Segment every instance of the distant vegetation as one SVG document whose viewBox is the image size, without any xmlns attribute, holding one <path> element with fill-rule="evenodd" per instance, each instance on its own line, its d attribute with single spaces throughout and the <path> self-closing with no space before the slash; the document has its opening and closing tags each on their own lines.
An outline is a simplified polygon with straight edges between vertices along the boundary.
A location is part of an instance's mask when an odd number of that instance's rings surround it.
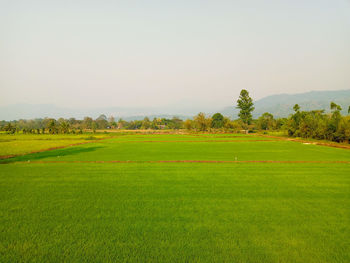
<svg viewBox="0 0 350 263">
<path fill-rule="evenodd" d="M 329 106 L 332 101 L 341 106 L 344 109 L 340 112 L 344 115 L 348 114 L 347 113 L 348 107 L 350 104 L 350 89 L 346 90 L 320 91 L 305 92 L 303 93 L 289 94 L 277 94 L 268 96 L 254 101 L 254 105 L 255 109 L 252 113 L 254 119 L 256 119 L 266 112 L 271 113 L 276 118 L 286 118 L 293 114 L 293 107 L 296 103 L 300 106 L 303 111 L 308 111 L 320 109 L 325 109 L 327 113 L 331 113 L 330 112 Z M 225 107 L 219 110 L 224 116 L 237 116 L 239 111 L 239 110 L 234 107 L 230 106 L 229 107 Z"/>
<path fill-rule="evenodd" d="M 86 117 L 82 120 L 78 120 L 74 118 L 66 119 L 62 118 L 56 119 L 50 118 L 26 120 L 22 119 L 14 121 L 0 121 L 0 130 L 10 134 L 16 133 L 43 134 L 81 134 L 85 131 L 91 131 L 95 133 L 98 130 L 118 129 L 123 130 L 162 130 L 166 129 L 175 130 L 184 129 L 188 131 L 201 132 L 234 132 L 281 131 L 289 136 L 296 137 L 319 139 L 329 140 L 339 142 L 350 142 L 350 116 L 344 116 L 341 114 L 342 108 L 333 102 L 330 103 L 331 112 L 326 114 L 324 110 L 301 111 L 300 107 L 297 103 L 293 108 L 295 113 L 286 118 L 276 118 L 270 113 L 266 112 L 256 119 L 252 119 L 252 113 L 254 109 L 253 101 L 246 90 L 242 90 L 238 99 L 236 108 L 240 110 L 238 114 L 238 119 L 233 120 L 218 113 L 208 116 L 203 113 L 199 113 L 192 119 L 183 120 L 176 117 L 170 119 L 164 118 L 155 118 L 151 120 L 147 117 L 141 120 L 126 121 L 122 119 L 117 120 L 112 116 L 108 117 L 102 114 L 96 120 L 90 117 Z M 350 105 L 348 109 L 348 115 L 350 112 Z"/>
</svg>

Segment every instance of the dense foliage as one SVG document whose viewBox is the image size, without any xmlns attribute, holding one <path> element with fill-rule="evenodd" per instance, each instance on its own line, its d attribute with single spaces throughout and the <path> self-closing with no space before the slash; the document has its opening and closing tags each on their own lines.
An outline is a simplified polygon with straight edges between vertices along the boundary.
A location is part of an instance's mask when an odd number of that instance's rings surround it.
<svg viewBox="0 0 350 263">
<path fill-rule="evenodd" d="M 28 120 L 20 119 L 22 120 L 8 121 L 0 121 L 0 130 L 5 131 L 8 133 L 16 133 L 23 132 L 21 133 L 42 134 L 46 133 L 53 134 L 82 133 L 85 130 L 90 130 L 94 132 L 98 129 L 100 130 L 113 129 L 125 129 L 129 130 L 142 129 L 151 129 L 155 130 L 162 129 L 178 129 L 183 128 L 183 120 L 176 117 L 171 119 L 161 118 L 155 118 L 151 121 L 146 117 L 142 120 L 126 121 L 120 118 L 117 122 L 112 116 L 108 118 L 104 115 L 101 115 L 95 120 L 90 117 L 86 117 L 82 120 L 78 120 L 74 118 L 67 119 L 59 118 L 58 120 L 51 118 Z"/>
<path fill-rule="evenodd" d="M 322 110 L 304 111 L 300 111 L 300 107 L 297 105 L 294 106 L 295 113 L 288 119 L 287 126 L 287 131 L 290 136 L 299 137 L 330 140 L 338 142 L 350 141 L 350 116 L 343 117 L 340 113 L 341 107 L 333 102 L 330 104 L 331 109 L 331 113 L 327 114 Z"/>
</svg>

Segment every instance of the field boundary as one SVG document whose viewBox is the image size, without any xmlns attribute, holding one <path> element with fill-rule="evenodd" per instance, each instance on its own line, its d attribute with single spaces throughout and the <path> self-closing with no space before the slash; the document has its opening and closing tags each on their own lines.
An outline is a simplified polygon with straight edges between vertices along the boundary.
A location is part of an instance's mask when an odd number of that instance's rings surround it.
<svg viewBox="0 0 350 263">
<path fill-rule="evenodd" d="M 19 163 L 26 163 L 43 164 L 48 163 L 46 164 L 65 163 L 287 163 L 313 163 L 318 164 L 327 163 L 332 164 L 330 163 L 335 163 L 350 164 L 350 161 L 320 161 L 294 160 L 296 161 L 284 160 L 279 161 L 275 160 L 246 160 L 238 161 L 232 160 L 157 160 L 145 161 L 127 160 L 123 161 L 123 160 L 98 161 L 78 161 L 80 160 L 74 161 L 33 161 L 27 160 L 29 161 L 5 162 L 0 163 L 0 164 Z"/>
<path fill-rule="evenodd" d="M 114 142 L 117 143 L 155 143 L 159 142 L 164 143 L 170 143 L 174 142 L 179 143 L 187 143 L 185 142 L 193 143 L 197 143 L 204 142 L 212 143 L 229 142 L 275 142 L 280 140 L 268 140 L 258 139 L 256 140 L 153 140 L 135 141 L 124 141 Z"/>
<path fill-rule="evenodd" d="M 285 141 L 289 141 L 315 145 L 337 148 L 345 149 L 350 150 L 350 145 L 339 144 L 335 143 L 320 142 L 288 137 L 277 136 L 261 134 L 252 134 L 248 136 L 257 136 L 274 139 L 274 140 L 253 139 L 251 140 L 245 139 L 239 140 L 241 139 L 233 140 L 161 140 L 129 141 L 120 141 L 115 143 L 158 143 L 156 142 L 165 143 L 163 142 L 170 143 L 180 143 L 178 142 L 185 143 L 208 143 L 243 142 L 268 142 Z M 8 155 L 4 155 L 0 156 L 0 160 L 4 160 L 21 156 L 49 151 L 61 149 L 92 143 L 96 143 L 105 140 L 117 138 L 120 136 L 109 136 L 111 137 L 106 137 L 88 141 L 66 145 L 54 147 L 47 148 L 22 154 Z M 183 134 L 185 135 L 196 136 L 200 137 L 213 138 L 205 134 Z M 224 136 L 220 138 L 227 138 L 233 136 Z"/>
</svg>

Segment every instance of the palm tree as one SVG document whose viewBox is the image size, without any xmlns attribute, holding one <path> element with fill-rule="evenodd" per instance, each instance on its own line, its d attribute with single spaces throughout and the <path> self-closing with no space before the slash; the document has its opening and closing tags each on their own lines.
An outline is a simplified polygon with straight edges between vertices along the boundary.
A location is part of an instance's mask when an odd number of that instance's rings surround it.
<svg viewBox="0 0 350 263">
<path fill-rule="evenodd" d="M 54 119 L 49 119 L 47 126 L 47 130 L 48 129 L 50 134 L 55 134 L 57 131 L 56 124 L 56 120 Z"/>
<path fill-rule="evenodd" d="M 64 121 L 63 120 L 60 124 L 60 129 L 63 134 L 64 132 L 64 134 L 69 132 L 69 128 L 70 126 L 68 122 Z"/>
<path fill-rule="evenodd" d="M 4 128 L 4 130 L 8 132 L 9 133 L 14 133 L 15 129 L 15 127 L 9 122 Z"/>
</svg>

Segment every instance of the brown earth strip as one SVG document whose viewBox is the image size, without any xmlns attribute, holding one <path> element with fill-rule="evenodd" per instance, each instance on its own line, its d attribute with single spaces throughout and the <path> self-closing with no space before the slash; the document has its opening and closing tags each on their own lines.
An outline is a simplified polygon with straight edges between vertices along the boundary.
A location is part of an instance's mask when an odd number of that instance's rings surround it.
<svg viewBox="0 0 350 263">
<path fill-rule="evenodd" d="M 251 134 L 246 134 L 238 133 L 231 135 L 222 135 L 222 133 L 205 133 L 201 134 L 185 134 L 183 135 L 195 137 L 213 138 L 242 138 L 252 136 Z M 221 136 L 209 136 L 211 135 L 221 135 Z"/>
<path fill-rule="evenodd" d="M 289 161 L 263 160 L 253 160 L 235 161 L 225 160 L 227 161 L 221 160 L 167 160 L 145 161 L 135 161 L 129 160 L 125 161 L 119 160 L 113 160 L 109 161 L 25 161 L 13 162 L 16 163 L 317 163 L 339 163 L 350 164 L 350 161 L 307 161 L 303 160 L 299 161 Z"/>
<path fill-rule="evenodd" d="M 268 142 L 280 141 L 278 140 L 262 140 L 256 139 L 258 140 L 154 140 L 136 141 L 123 141 L 113 142 L 116 143 L 155 143 L 159 142 L 163 143 L 164 142 L 169 143 L 173 142 L 180 143 L 184 143 L 188 142 L 193 143 L 207 142 L 211 143 L 230 142 L 255 142 L 259 141 Z"/>
</svg>

